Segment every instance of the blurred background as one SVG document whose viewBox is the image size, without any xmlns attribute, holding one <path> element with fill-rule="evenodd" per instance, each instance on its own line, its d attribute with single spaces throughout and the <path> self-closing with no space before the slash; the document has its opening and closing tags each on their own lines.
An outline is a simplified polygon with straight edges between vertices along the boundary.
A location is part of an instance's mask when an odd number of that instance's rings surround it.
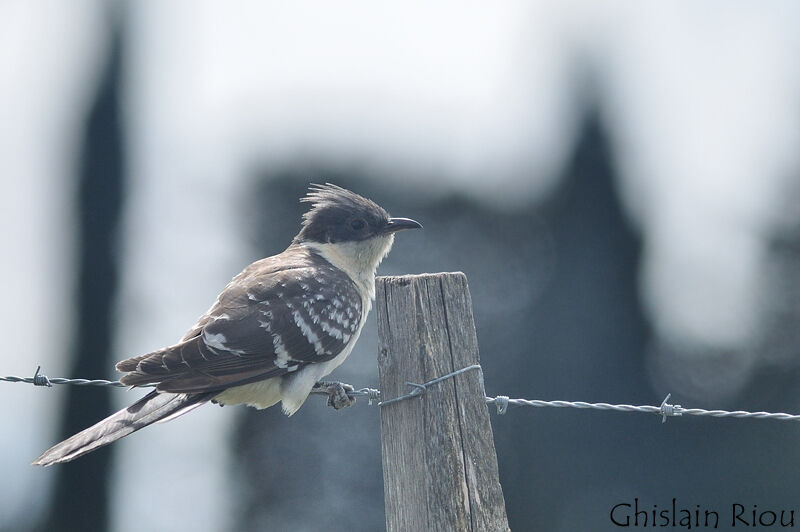
<svg viewBox="0 0 800 532">
<path fill-rule="evenodd" d="M 5 201 L 0 213 L 1 375 L 32 375 L 38 364 L 48 376 L 115 378 L 114 361 L 171 344 L 203 313 L 230 278 L 252 260 L 282 251 L 296 232 L 303 207 L 297 201 L 311 182 L 334 182 L 374 199 L 395 215 L 420 219 L 425 231 L 400 235 L 380 274 L 462 271 L 469 277 L 487 390 L 489 395 L 658 405 L 669 391 L 675 404 L 691 407 L 800 412 L 800 4 L 792 2 L 656 2 L 579 0 L 526 2 L 340 2 L 13 0 L 0 3 L 0 178 Z M 382 530 L 384 523 L 378 408 L 364 402 L 335 413 L 314 397 L 290 420 L 276 409 L 208 408 L 140 433 L 70 464 L 40 470 L 27 464 L 50 445 L 143 395 L 139 391 L 0 383 L 0 530 L 194 530 Z M 772 421 L 677 418 L 665 423 L 643 414 L 514 408 L 492 421 L 507 509 L 512 530 L 613 530 L 607 514 L 619 501 L 667 507 L 674 496 L 687 507 L 729 508 L 732 502 L 786 509 L 800 501 L 800 426 Z M 371 316 L 351 359 L 332 376 L 359 387 L 377 385 L 375 316 Z"/>
</svg>

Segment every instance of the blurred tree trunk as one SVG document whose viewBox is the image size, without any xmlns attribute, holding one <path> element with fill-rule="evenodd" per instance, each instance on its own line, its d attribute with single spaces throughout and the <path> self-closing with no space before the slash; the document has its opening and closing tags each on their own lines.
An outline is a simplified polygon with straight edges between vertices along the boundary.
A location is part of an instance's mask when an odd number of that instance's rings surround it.
<svg viewBox="0 0 800 532">
<path fill-rule="evenodd" d="M 75 331 L 71 352 L 72 366 L 71 377 L 92 378 L 106 378 L 111 363 L 110 354 L 112 343 L 114 304 L 118 274 L 118 231 L 124 184 L 124 152 L 119 108 L 121 63 L 121 24 L 116 24 L 111 37 L 107 63 L 99 80 L 98 90 L 88 114 L 81 156 L 76 203 L 79 235 L 76 256 L 79 262 L 75 290 Z M 67 464 L 55 466 L 51 469 L 57 476 L 45 529 L 64 531 L 101 531 L 109 529 L 109 473 L 112 448 L 107 447 Z M 66 437 L 96 422 L 110 413 L 110 391 L 106 388 L 72 386 L 68 388 L 60 436 Z M 43 315 L 43 319 L 56 320 L 60 317 Z M 47 325 L 43 320 L 42 329 L 45 334 Z"/>
</svg>

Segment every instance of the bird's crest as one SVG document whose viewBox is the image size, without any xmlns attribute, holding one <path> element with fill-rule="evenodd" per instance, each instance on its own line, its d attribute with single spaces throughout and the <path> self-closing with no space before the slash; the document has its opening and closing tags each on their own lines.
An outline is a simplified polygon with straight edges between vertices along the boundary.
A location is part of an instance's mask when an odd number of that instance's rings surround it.
<svg viewBox="0 0 800 532">
<path fill-rule="evenodd" d="M 308 225 L 313 218 L 320 212 L 330 208 L 342 208 L 351 211 L 363 211 L 375 213 L 379 216 L 388 218 L 388 213 L 381 207 L 373 201 L 348 190 L 331 183 L 325 183 L 324 185 L 316 184 L 312 184 L 309 188 L 309 192 L 299 201 L 313 204 L 311 209 L 303 214 L 303 226 Z"/>
</svg>

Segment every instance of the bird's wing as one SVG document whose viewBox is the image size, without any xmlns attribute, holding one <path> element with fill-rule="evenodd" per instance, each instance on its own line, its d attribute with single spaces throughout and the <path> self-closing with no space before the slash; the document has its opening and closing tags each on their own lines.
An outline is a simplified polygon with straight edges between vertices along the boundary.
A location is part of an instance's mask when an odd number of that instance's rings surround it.
<svg viewBox="0 0 800 532">
<path fill-rule="evenodd" d="M 330 360 L 341 352 L 358 329 L 362 316 L 362 301 L 354 284 L 346 274 L 332 267 L 315 265 L 276 271 L 245 270 L 230 283 L 207 314 L 181 343 L 152 353 L 125 360 L 116 365 L 118 370 L 130 372 L 120 380 L 126 385 L 156 384 L 159 391 L 182 393 L 193 393 L 218 390 L 293 372 L 305 365 Z"/>
</svg>

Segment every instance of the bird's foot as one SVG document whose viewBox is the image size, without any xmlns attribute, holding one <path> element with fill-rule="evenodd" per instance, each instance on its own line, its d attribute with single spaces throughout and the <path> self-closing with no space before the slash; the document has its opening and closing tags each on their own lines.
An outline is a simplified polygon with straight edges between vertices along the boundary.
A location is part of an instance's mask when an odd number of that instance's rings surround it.
<svg viewBox="0 0 800 532">
<path fill-rule="evenodd" d="M 357 400 L 353 397 L 347 395 L 347 391 L 353 391 L 354 387 L 348 384 L 332 381 L 318 381 L 312 389 L 310 393 L 325 394 L 328 396 L 327 405 L 332 407 L 337 410 L 343 408 L 352 406 Z"/>
</svg>

